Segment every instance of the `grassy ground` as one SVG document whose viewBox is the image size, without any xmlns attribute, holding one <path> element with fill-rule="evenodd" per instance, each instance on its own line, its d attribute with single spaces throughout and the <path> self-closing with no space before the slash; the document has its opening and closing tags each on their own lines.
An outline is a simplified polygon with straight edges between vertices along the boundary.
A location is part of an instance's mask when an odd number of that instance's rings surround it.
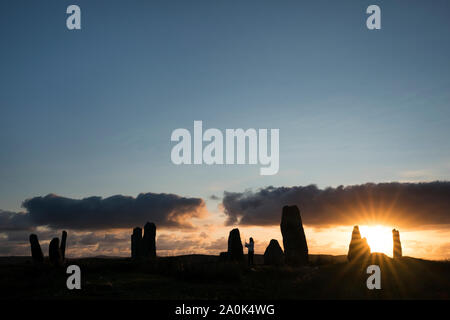
<svg viewBox="0 0 450 320">
<path fill-rule="evenodd" d="M 46 265 L 39 267 L 33 265 L 29 258 L 0 258 L 0 299 L 45 299 L 50 298 L 73 299 L 245 299 L 450 299 L 450 263 L 429 261 L 405 257 L 400 260 L 393 260 L 384 255 L 376 254 L 362 265 L 358 263 L 348 263 L 343 256 L 310 256 L 310 265 L 298 268 L 263 266 L 261 256 L 256 256 L 255 267 L 249 268 L 244 264 L 218 262 L 218 257 L 197 255 L 161 258 L 154 261 L 133 262 L 129 259 L 86 258 L 69 260 L 68 264 L 76 264 L 80 266 L 82 274 L 82 289 L 69 291 L 66 287 L 67 275 L 64 268 L 56 269 Z M 381 269 L 381 290 L 368 290 L 366 286 L 366 268 L 367 264 L 379 264 Z"/>
</svg>

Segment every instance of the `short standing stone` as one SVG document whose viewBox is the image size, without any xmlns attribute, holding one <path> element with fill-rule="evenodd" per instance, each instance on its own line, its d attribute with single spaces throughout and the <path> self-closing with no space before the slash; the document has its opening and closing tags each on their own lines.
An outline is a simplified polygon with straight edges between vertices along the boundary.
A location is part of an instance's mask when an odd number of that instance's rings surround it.
<svg viewBox="0 0 450 320">
<path fill-rule="evenodd" d="M 59 244 L 59 238 L 53 238 L 50 243 L 49 246 L 49 259 L 51 264 L 55 266 L 58 266 L 62 264 L 62 258 L 60 249 Z"/>
<path fill-rule="evenodd" d="M 352 234 L 352 238 L 349 247 L 348 256 L 347 256 L 349 261 L 356 260 L 365 259 L 369 257 L 371 252 L 368 244 L 366 238 L 361 238 L 360 232 L 358 226 L 354 226 Z"/>
<path fill-rule="evenodd" d="M 280 227 L 283 238 L 283 242 L 285 253 L 285 262 L 290 265 L 297 266 L 308 264 L 308 248 L 304 231 L 300 214 L 298 207 L 294 205 L 295 206 L 284 206 L 282 212 L 282 217 Z"/>
<path fill-rule="evenodd" d="M 39 242 L 37 235 L 33 234 L 31 234 L 29 238 L 31 249 L 32 258 L 33 262 L 38 263 L 43 263 L 44 259 L 44 258 Z"/>
<path fill-rule="evenodd" d="M 264 264 L 269 265 L 280 265 L 284 263 L 284 256 L 283 251 L 280 246 L 277 240 L 276 239 L 272 239 L 269 244 L 264 253 Z"/>
<path fill-rule="evenodd" d="M 235 261 L 239 261 L 243 260 L 243 248 L 241 240 L 240 235 L 239 229 L 235 228 L 235 229 L 231 230 L 229 234 L 228 243 L 228 255 L 229 259 Z"/>
</svg>

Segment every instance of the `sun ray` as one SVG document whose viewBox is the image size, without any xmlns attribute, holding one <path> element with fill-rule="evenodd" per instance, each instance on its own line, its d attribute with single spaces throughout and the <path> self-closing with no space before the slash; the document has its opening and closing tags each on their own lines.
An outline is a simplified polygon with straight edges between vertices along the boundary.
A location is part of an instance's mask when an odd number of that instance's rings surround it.
<svg viewBox="0 0 450 320">
<path fill-rule="evenodd" d="M 373 226 L 360 226 L 361 236 L 366 238 L 369 245 L 371 249 L 371 252 L 380 252 L 392 257 L 393 248 L 392 233 L 391 228 L 385 226 L 379 225 L 375 225 Z"/>
</svg>

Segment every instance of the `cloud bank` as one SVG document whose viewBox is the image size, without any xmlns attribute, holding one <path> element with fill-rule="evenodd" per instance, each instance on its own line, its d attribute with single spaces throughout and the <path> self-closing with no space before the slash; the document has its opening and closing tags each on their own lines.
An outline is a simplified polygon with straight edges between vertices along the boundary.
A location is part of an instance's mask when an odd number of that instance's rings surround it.
<svg viewBox="0 0 450 320">
<path fill-rule="evenodd" d="M 300 209 L 304 224 L 315 226 L 364 224 L 377 223 L 403 227 L 414 227 L 427 225 L 450 224 L 450 182 L 441 182 L 437 181 L 426 183 L 371 183 L 333 188 L 319 189 L 316 185 L 275 188 L 271 186 L 255 191 L 248 191 L 240 193 L 230 192 L 224 192 L 224 197 L 222 203 L 227 218 L 226 225 L 240 224 L 245 225 L 279 225 L 281 218 L 281 210 L 284 205 L 297 205 Z"/>
<path fill-rule="evenodd" d="M 6 211 L 0 209 L 0 231 L 13 231 L 32 230 L 33 226 L 29 216 L 24 213 L 18 213 L 14 212 Z"/>
<path fill-rule="evenodd" d="M 189 228 L 193 225 L 188 221 L 193 218 L 201 218 L 206 212 L 204 200 L 197 198 L 187 198 L 172 194 L 141 193 L 135 198 L 129 196 L 117 195 L 108 198 L 92 197 L 81 199 L 71 199 L 52 194 L 42 197 L 35 197 L 24 201 L 22 205 L 27 211 L 26 213 L 17 213 L 0 211 L 0 231 L 17 230 L 29 230 L 38 226 L 47 226 L 53 229 L 92 230 L 119 228 L 130 228 L 136 226 L 144 225 L 146 221 L 152 221 L 159 227 L 170 227 Z"/>
</svg>

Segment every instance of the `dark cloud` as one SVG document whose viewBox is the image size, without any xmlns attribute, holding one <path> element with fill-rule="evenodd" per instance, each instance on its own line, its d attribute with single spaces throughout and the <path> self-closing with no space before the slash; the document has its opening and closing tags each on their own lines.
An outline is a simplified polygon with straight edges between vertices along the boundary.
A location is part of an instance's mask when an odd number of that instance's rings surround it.
<svg viewBox="0 0 450 320">
<path fill-rule="evenodd" d="M 186 237 L 182 238 L 178 238 L 177 236 L 165 234 L 161 234 L 163 235 L 158 236 L 156 240 L 156 246 L 158 251 L 192 251 L 198 248 L 200 243 L 199 243 L 198 239 Z"/>
<path fill-rule="evenodd" d="M 201 217 L 205 211 L 205 205 L 203 200 L 199 198 L 187 198 L 172 194 L 164 194 L 147 193 L 139 194 L 136 198 L 120 195 L 113 196 L 108 198 L 92 197 L 81 199 L 71 199 L 52 194 L 42 197 L 36 197 L 23 201 L 23 207 L 28 211 L 24 213 L 0 212 L 0 231 L 13 230 L 29 230 L 37 226 L 47 226 L 54 229 L 94 230 L 116 228 L 128 228 L 136 226 L 142 226 L 148 221 L 152 221 L 159 227 L 176 227 L 187 228 L 192 227 L 189 219 Z"/>
<path fill-rule="evenodd" d="M 30 233 L 31 232 L 25 231 L 10 231 L 6 233 L 7 239 L 10 242 L 20 242 L 27 243 L 29 239 Z M 45 240 L 45 237 L 41 237 L 43 236 L 39 237 L 39 240 Z"/>
<path fill-rule="evenodd" d="M 100 235 L 96 233 L 92 232 L 91 233 L 87 233 L 89 234 L 75 236 L 71 235 L 70 239 L 73 244 L 75 245 L 88 246 L 92 245 L 96 245 L 101 241 L 104 239 L 104 235 Z"/>
<path fill-rule="evenodd" d="M 29 218 L 28 214 L 22 213 L 18 213 L 14 212 L 4 211 L 0 209 L 0 231 L 12 231 L 29 230 L 33 230 L 33 225 Z"/>
<path fill-rule="evenodd" d="M 29 255 L 31 251 L 30 250 L 29 245 L 18 244 L 14 243 L 7 243 L 0 240 L 0 256 L 20 256 Z"/>
<path fill-rule="evenodd" d="M 371 183 L 343 187 L 319 189 L 316 185 L 288 187 L 266 187 L 255 192 L 249 191 L 239 193 L 225 192 L 222 204 L 228 217 L 227 224 L 256 225 L 276 225 L 280 223 L 282 206 L 287 205 L 298 205 L 301 211 L 303 222 L 308 225 L 346 225 L 370 223 L 388 223 L 395 226 L 414 227 L 423 225 L 444 224 L 450 224 L 450 182 L 432 182 L 428 183 Z"/>
<path fill-rule="evenodd" d="M 225 237 L 221 237 L 221 238 L 215 240 L 210 243 L 206 246 L 205 245 L 205 249 L 210 250 L 222 251 L 226 251 L 228 246 L 228 241 Z"/>
<path fill-rule="evenodd" d="M 81 233 L 77 234 L 69 233 L 70 237 L 67 238 L 71 241 L 69 243 L 72 245 L 86 246 L 104 244 L 115 245 L 119 243 L 129 243 L 130 236 L 128 232 L 116 234 L 112 233 L 92 232 L 88 232 L 86 233 Z"/>
</svg>

